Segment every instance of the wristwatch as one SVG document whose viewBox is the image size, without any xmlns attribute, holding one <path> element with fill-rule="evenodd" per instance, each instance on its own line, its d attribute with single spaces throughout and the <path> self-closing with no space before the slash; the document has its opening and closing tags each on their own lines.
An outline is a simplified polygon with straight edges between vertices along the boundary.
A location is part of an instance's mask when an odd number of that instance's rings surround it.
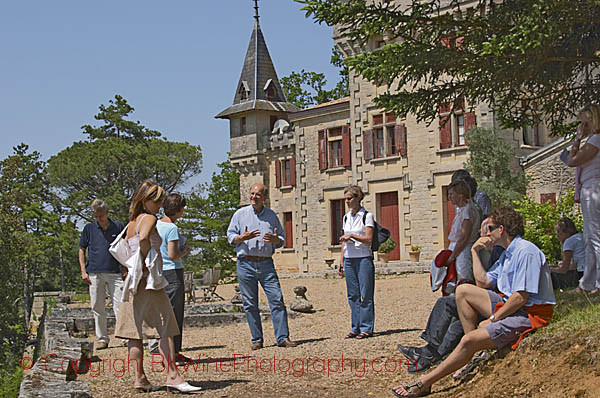
<svg viewBox="0 0 600 398">
<path fill-rule="evenodd" d="M 496 320 L 495 315 L 493 314 L 488 318 L 491 322 L 495 322 Z"/>
</svg>

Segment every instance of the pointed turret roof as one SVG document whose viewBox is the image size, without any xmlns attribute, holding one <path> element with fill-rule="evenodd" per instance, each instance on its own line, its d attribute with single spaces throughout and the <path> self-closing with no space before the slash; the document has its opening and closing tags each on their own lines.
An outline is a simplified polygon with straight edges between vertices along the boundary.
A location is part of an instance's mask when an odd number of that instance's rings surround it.
<svg viewBox="0 0 600 398">
<path fill-rule="evenodd" d="M 255 6 L 256 11 L 254 25 L 239 81 L 237 85 L 233 103 L 234 104 L 214 117 L 219 118 L 227 118 L 234 114 L 255 109 L 283 112 L 294 112 L 300 110 L 295 105 L 288 103 L 281 87 L 264 38 L 260 26 L 257 6 Z"/>
</svg>

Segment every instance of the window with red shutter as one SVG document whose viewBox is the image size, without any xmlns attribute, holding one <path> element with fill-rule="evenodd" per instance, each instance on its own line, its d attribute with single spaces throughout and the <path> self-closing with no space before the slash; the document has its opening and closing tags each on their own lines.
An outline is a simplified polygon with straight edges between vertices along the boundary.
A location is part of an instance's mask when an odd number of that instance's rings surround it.
<svg viewBox="0 0 600 398">
<path fill-rule="evenodd" d="M 293 248 L 294 239 L 293 232 L 292 212 L 285 212 L 283 213 L 284 217 L 284 222 L 285 242 L 284 247 L 287 248 Z"/>
<path fill-rule="evenodd" d="M 373 131 L 371 130 L 367 130 L 363 132 L 363 156 L 365 160 L 365 161 L 369 161 L 373 159 L 374 155 L 373 138 Z"/>
<path fill-rule="evenodd" d="M 293 157 L 289 159 L 290 167 L 290 185 L 292 186 L 296 186 L 296 166 L 295 157 Z"/>
<path fill-rule="evenodd" d="M 319 145 L 318 149 L 319 159 L 319 170 L 325 170 L 328 168 L 327 149 L 327 138 L 325 130 L 318 130 L 318 139 Z"/>
<path fill-rule="evenodd" d="M 345 168 L 351 166 L 351 141 L 350 126 L 344 125 L 342 128 L 342 164 Z"/>
<path fill-rule="evenodd" d="M 283 179 L 282 184 L 283 186 L 287 186 L 291 185 L 291 164 L 289 159 L 286 159 L 281 162 L 283 167 L 282 168 L 283 175 L 282 181 Z"/>
<path fill-rule="evenodd" d="M 464 114 L 465 132 L 468 132 L 471 127 L 476 126 L 476 120 L 475 113 L 473 112 L 467 112 Z"/>
<path fill-rule="evenodd" d="M 406 156 L 407 154 L 407 141 L 406 126 L 403 124 L 395 126 L 395 130 L 396 140 L 398 148 L 398 153 L 402 156 Z"/>
<path fill-rule="evenodd" d="M 451 125 L 449 116 L 444 116 L 439 119 L 440 129 L 440 149 L 446 149 L 451 147 Z"/>
<path fill-rule="evenodd" d="M 276 159 L 275 162 L 275 177 L 276 187 L 281 187 L 281 161 L 278 159 Z"/>
<path fill-rule="evenodd" d="M 330 206 L 331 214 L 330 212 L 331 242 L 331 246 L 340 245 L 339 239 L 342 235 L 343 223 L 343 217 L 345 213 L 345 206 L 344 199 L 337 200 L 330 200 Z"/>
<path fill-rule="evenodd" d="M 556 203 L 556 193 L 546 193 L 540 195 L 540 203 L 543 203 L 550 202 L 550 203 L 555 205 Z"/>
</svg>

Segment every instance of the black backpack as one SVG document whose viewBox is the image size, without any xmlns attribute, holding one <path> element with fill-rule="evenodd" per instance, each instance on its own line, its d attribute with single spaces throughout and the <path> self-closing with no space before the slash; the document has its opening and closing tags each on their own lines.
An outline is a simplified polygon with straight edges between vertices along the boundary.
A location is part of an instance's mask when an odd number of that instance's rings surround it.
<svg viewBox="0 0 600 398">
<path fill-rule="evenodd" d="M 382 243 L 388 240 L 391 234 L 389 230 L 385 228 L 380 225 L 374 220 L 374 230 L 373 237 L 371 245 L 371 249 L 373 252 L 378 251 L 378 249 Z M 366 217 L 369 211 L 365 211 L 363 215 L 363 226 L 366 222 Z M 343 221 L 344 225 L 348 216 L 344 215 Z"/>
</svg>

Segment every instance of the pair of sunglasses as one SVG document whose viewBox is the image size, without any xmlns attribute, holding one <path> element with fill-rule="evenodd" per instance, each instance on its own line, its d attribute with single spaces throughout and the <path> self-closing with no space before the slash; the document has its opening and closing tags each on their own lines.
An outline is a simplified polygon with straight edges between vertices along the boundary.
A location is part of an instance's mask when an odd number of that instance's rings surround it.
<svg viewBox="0 0 600 398">
<path fill-rule="evenodd" d="M 495 230 L 496 229 L 497 229 L 502 225 L 490 224 L 487 227 L 489 232 L 491 232 Z"/>
</svg>

